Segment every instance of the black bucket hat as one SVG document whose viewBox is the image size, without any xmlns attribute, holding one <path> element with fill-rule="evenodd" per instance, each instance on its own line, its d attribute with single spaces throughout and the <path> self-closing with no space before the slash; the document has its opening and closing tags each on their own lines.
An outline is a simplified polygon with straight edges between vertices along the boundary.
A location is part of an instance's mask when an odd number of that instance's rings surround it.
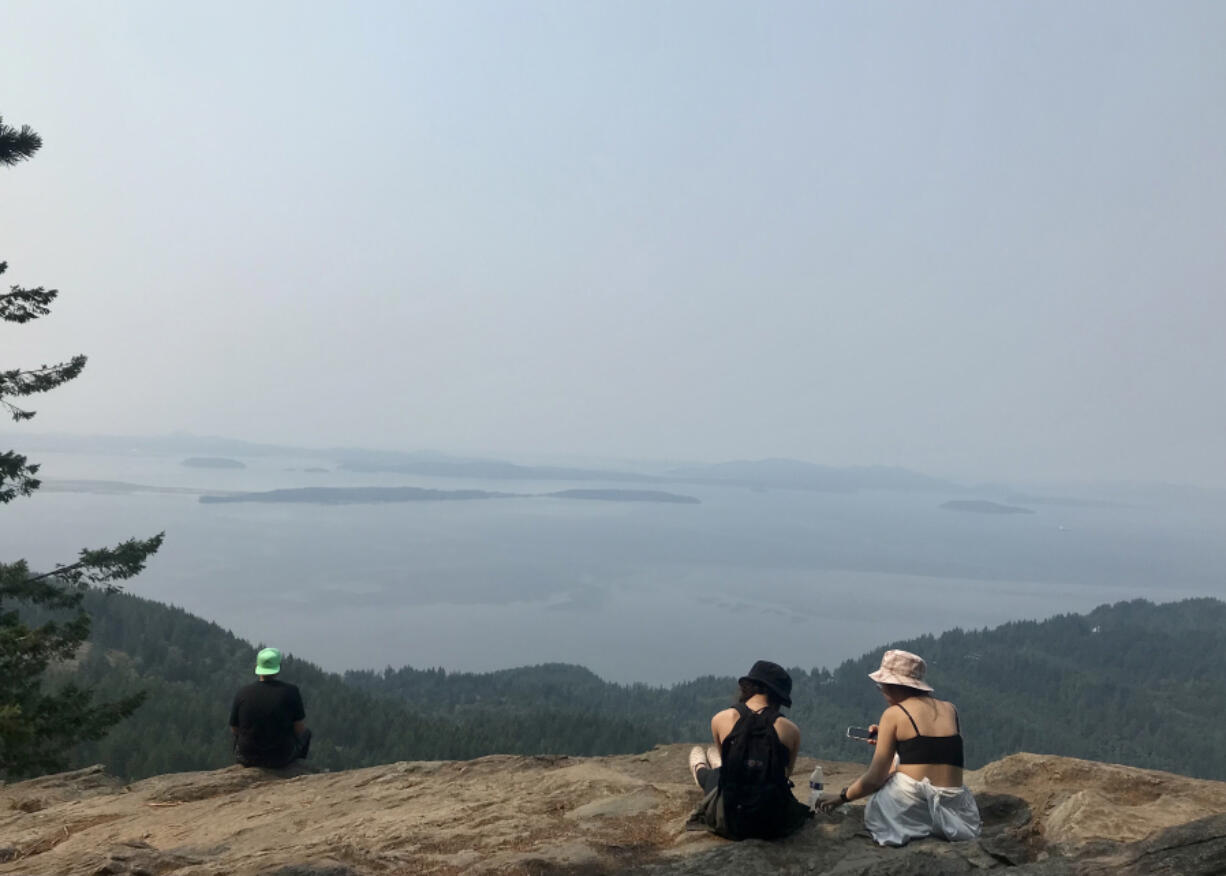
<svg viewBox="0 0 1226 876">
<path fill-rule="evenodd" d="M 774 693 L 783 706 L 791 708 L 792 702 L 790 696 L 792 681 L 789 674 L 779 665 L 769 661 L 760 660 L 755 662 L 749 672 L 738 681 L 753 681 L 760 683 Z"/>
</svg>

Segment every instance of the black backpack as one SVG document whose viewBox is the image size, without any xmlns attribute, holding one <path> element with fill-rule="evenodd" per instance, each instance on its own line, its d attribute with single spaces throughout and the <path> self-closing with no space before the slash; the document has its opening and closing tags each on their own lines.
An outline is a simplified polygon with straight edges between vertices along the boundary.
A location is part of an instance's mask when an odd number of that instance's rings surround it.
<svg viewBox="0 0 1226 876">
<path fill-rule="evenodd" d="M 757 714 L 739 702 L 735 707 L 741 717 L 721 745 L 722 766 L 720 770 L 719 783 L 728 835 L 735 839 L 779 837 L 795 830 L 796 809 L 807 811 L 793 796 L 787 774 L 789 754 L 778 738 L 774 724 L 780 713 L 772 706 Z"/>
</svg>

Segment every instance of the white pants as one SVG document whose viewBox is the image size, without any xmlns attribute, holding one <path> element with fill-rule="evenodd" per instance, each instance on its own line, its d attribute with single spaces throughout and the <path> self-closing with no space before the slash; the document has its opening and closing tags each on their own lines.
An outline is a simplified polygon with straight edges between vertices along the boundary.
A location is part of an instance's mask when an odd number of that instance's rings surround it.
<svg viewBox="0 0 1226 876">
<path fill-rule="evenodd" d="M 973 795 L 966 787 L 950 788 L 933 786 L 928 779 L 918 780 L 896 771 L 870 799 L 865 808 L 864 825 L 878 844 L 900 846 L 914 839 L 933 836 L 952 841 L 969 840 L 980 836 L 981 817 Z"/>
</svg>

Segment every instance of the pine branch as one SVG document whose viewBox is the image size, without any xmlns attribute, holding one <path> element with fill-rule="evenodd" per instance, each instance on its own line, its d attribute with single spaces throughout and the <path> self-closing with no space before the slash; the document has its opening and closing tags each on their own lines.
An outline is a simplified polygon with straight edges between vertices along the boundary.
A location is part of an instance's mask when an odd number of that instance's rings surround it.
<svg viewBox="0 0 1226 876">
<path fill-rule="evenodd" d="M 18 369 L 0 372 L 0 405 L 7 410 L 15 421 L 27 420 L 34 416 L 34 412 L 23 409 L 6 400 L 6 396 L 22 397 L 50 390 L 78 376 L 86 365 L 87 357 L 79 354 L 68 361 L 49 366 L 44 364 L 39 368 L 26 371 Z"/>
<path fill-rule="evenodd" d="M 0 116 L 0 165 L 11 166 L 29 158 L 41 147 L 42 143 L 41 137 L 28 126 L 24 125 L 19 129 L 4 125 Z"/>
<path fill-rule="evenodd" d="M 30 584 L 54 577 L 78 587 L 89 585 L 108 585 L 107 589 L 114 589 L 109 582 L 131 578 L 144 569 L 147 558 L 159 549 L 166 533 L 162 532 L 146 540 L 129 539 L 112 548 L 84 549 L 80 552 L 78 562 L 69 565 L 57 567 L 53 571 L 26 578 L 26 583 Z"/>
<path fill-rule="evenodd" d="M 28 289 L 13 285 L 8 293 L 0 294 L 0 320 L 17 323 L 24 323 L 36 318 L 47 315 L 50 311 L 49 305 L 58 296 L 58 290 L 47 290 L 43 287 Z"/>
<path fill-rule="evenodd" d="M 41 466 L 29 463 L 27 457 L 12 451 L 0 453 L 0 504 L 6 504 L 18 496 L 30 496 L 42 483 L 35 476 Z"/>
</svg>

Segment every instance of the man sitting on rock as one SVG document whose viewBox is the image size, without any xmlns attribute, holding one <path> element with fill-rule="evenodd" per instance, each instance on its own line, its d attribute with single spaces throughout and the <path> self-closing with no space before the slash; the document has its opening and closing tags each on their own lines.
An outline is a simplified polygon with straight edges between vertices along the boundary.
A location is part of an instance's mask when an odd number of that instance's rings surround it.
<svg viewBox="0 0 1226 876">
<path fill-rule="evenodd" d="M 255 671 L 258 680 L 243 687 L 235 696 L 230 714 L 229 724 L 233 735 L 236 761 L 243 766 L 254 767 L 281 768 L 298 759 L 307 757 L 311 736 L 310 730 L 306 727 L 304 706 L 299 690 L 295 685 L 279 680 L 282 654 L 276 648 L 264 648 L 258 653 Z"/>
</svg>

